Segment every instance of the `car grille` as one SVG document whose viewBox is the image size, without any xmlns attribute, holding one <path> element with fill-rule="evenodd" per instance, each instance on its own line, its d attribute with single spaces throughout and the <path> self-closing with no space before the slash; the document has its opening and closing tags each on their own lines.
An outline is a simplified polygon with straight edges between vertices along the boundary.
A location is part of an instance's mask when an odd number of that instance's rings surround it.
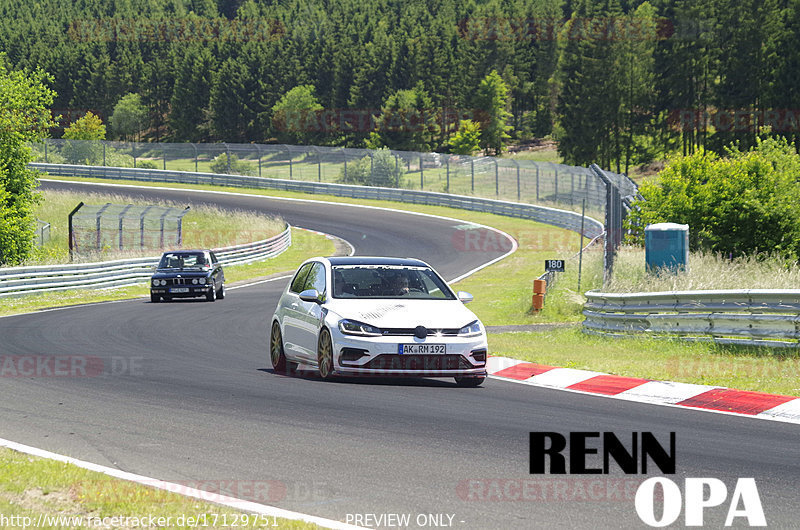
<svg viewBox="0 0 800 530">
<path fill-rule="evenodd" d="M 167 285 L 196 285 L 192 283 L 192 279 L 200 279 L 198 278 L 166 278 Z"/>
<path fill-rule="evenodd" d="M 415 328 L 382 328 L 382 332 L 384 336 L 415 336 Z M 427 336 L 457 336 L 459 331 L 457 328 L 444 328 L 442 329 L 427 329 Z"/>
<path fill-rule="evenodd" d="M 372 359 L 360 368 L 391 370 L 424 370 L 435 371 L 465 369 L 475 368 L 463 356 L 455 354 L 443 355 L 401 354 L 381 354 Z"/>
</svg>

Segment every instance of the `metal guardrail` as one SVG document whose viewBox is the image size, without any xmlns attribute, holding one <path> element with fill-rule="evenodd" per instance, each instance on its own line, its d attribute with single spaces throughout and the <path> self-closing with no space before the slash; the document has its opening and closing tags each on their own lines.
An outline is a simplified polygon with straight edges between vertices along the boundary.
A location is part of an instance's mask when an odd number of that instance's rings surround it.
<svg viewBox="0 0 800 530">
<path fill-rule="evenodd" d="M 149 279 L 160 258 L 160 256 L 92 263 L 6 268 L 0 269 L 0 297 L 16 295 L 84 288 L 106 288 L 123 286 L 141 283 Z M 291 227 L 287 224 L 286 229 L 279 235 L 260 241 L 216 249 L 214 251 L 221 263 L 225 266 L 240 265 L 273 257 L 288 249 L 291 244 Z"/>
<path fill-rule="evenodd" d="M 677 337 L 687 340 L 770 347 L 800 347 L 800 289 L 782 290 L 775 289 L 749 290 L 737 290 L 677 291 L 644 293 L 607 293 L 588 291 L 583 313 L 586 317 L 583 326 L 584 332 L 603 336 L 620 337 L 642 334 Z"/>
<path fill-rule="evenodd" d="M 540 161 L 434 153 L 300 145 L 213 143 L 141 143 L 88 140 L 47 139 L 41 143 L 31 143 L 36 162 L 148 168 L 165 170 L 202 171 L 315 182 L 358 184 L 450 193 L 535 204 L 578 206 L 585 200 L 589 208 L 605 208 L 607 201 L 606 182 L 589 168 Z M 604 172 L 623 196 L 635 193 L 636 185 L 627 176 Z"/>
<path fill-rule="evenodd" d="M 582 216 L 577 213 L 543 206 L 476 197 L 426 191 L 280 179 L 247 176 L 177 171 L 96 166 L 31 163 L 29 167 L 55 176 L 82 177 L 169 183 L 194 184 L 206 184 L 222 186 L 285 190 L 311 194 L 326 194 L 351 198 L 385 200 L 409 203 L 444 206 L 526 219 L 580 232 Z M 603 233 L 603 223 L 586 216 L 583 234 L 592 239 Z"/>
</svg>

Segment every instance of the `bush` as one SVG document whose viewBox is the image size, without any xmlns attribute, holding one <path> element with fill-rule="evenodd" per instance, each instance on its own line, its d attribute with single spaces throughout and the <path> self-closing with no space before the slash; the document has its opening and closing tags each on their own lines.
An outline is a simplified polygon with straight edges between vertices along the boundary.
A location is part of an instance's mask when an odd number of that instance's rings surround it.
<svg viewBox="0 0 800 530">
<path fill-rule="evenodd" d="M 210 166 L 212 172 L 219 174 L 231 174 L 248 175 L 252 176 L 256 175 L 256 171 L 252 163 L 239 159 L 235 154 L 231 154 L 229 160 L 227 154 L 223 153 L 214 158 Z"/>
<path fill-rule="evenodd" d="M 155 162 L 150 160 L 140 160 L 142 161 L 137 161 L 137 168 L 142 169 L 160 169 L 159 165 Z"/>
<path fill-rule="evenodd" d="M 343 168 L 338 179 L 339 183 L 386 187 L 401 187 L 405 171 L 403 165 L 391 152 L 389 148 L 382 148 L 374 151 L 372 156 L 367 155 L 353 164 L 347 165 L 347 171 Z"/>
<path fill-rule="evenodd" d="M 705 152 L 672 160 L 660 175 L 657 181 L 644 183 L 639 190 L 646 200 L 637 202 L 626 223 L 632 232 L 630 242 L 643 243 L 645 225 L 657 222 L 675 222 L 690 225 L 690 249 L 695 250 L 708 250 L 730 256 L 740 256 L 762 252 L 774 252 L 789 258 L 800 257 L 800 211 L 797 207 L 800 197 L 796 176 L 800 173 L 800 158 L 793 146 L 782 139 L 768 139 L 757 143 L 751 151 L 741 152 L 729 150 L 725 159 Z"/>
</svg>

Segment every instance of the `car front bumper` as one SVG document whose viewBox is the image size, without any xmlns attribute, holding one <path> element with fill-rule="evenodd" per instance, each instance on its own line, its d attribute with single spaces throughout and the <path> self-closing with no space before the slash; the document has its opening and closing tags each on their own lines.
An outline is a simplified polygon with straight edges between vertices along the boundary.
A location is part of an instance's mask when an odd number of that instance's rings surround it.
<svg viewBox="0 0 800 530">
<path fill-rule="evenodd" d="M 423 340 L 412 336 L 387 336 L 365 337 L 342 334 L 337 328 L 331 332 L 334 354 L 334 365 L 335 373 L 343 375 L 406 376 L 437 377 L 469 376 L 476 377 L 487 376 L 486 365 L 488 355 L 488 346 L 485 334 L 473 337 L 429 336 Z M 446 353 L 400 353 L 400 346 L 405 345 L 432 345 L 445 345 Z"/>
<path fill-rule="evenodd" d="M 175 298 L 187 298 L 204 296 L 214 287 L 211 285 L 192 285 L 190 286 L 186 286 L 187 292 L 180 292 L 174 291 L 169 287 L 159 287 L 157 288 L 151 287 L 150 291 L 152 295 L 165 296 Z"/>
</svg>

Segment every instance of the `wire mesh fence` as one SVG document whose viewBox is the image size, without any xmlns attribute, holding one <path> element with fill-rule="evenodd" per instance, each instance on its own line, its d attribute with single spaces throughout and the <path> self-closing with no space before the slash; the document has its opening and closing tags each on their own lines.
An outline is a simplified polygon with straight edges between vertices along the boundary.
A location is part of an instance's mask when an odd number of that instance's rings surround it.
<svg viewBox="0 0 800 530">
<path fill-rule="evenodd" d="M 102 252 L 109 250 L 128 250 L 161 249 L 168 247 L 182 247 L 182 219 L 189 209 L 183 209 L 151 205 L 143 206 L 106 203 L 101 205 L 82 205 L 72 216 L 70 227 L 70 241 L 73 252 L 77 255 Z"/>
<path fill-rule="evenodd" d="M 112 166 L 245 175 L 292 180 L 355 184 L 440 192 L 539 204 L 578 207 L 586 198 L 588 208 L 605 209 L 606 191 L 604 182 L 588 168 L 536 161 L 430 153 L 309 146 L 217 143 L 213 144 L 178 143 L 145 143 L 63 140 L 49 139 L 33 146 L 37 162 Z M 606 172 L 624 196 L 637 194 L 636 185 L 625 176 Z"/>
</svg>

